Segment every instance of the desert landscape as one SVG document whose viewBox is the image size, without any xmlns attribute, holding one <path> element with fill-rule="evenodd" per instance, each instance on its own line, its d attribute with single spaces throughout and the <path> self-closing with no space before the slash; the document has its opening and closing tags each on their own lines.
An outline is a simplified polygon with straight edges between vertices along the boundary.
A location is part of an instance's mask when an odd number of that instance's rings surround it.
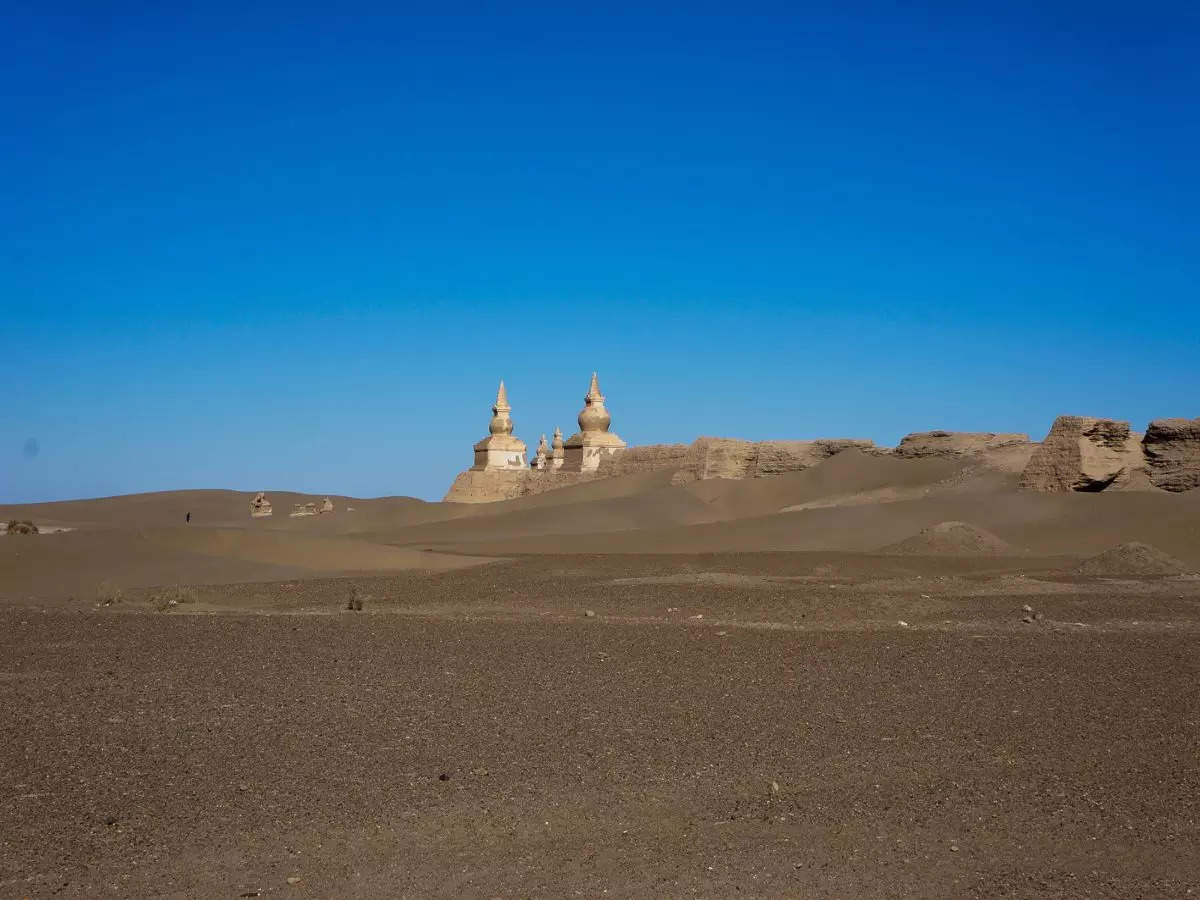
<svg viewBox="0 0 1200 900">
<path fill-rule="evenodd" d="M 619 448 L 588 477 L 567 477 L 552 489 L 512 487 L 552 476 L 535 465 L 496 478 L 503 499 L 489 498 L 488 446 L 469 480 L 472 502 L 190 490 L 0 508 L 13 533 L 0 537 L 4 820 L 0 896 L 332 897 L 519 896 L 1007 896 L 1182 897 L 1200 888 L 1200 503 L 1197 419 L 1132 433 L 1127 423 L 1064 416 L 1039 442 L 1017 434 L 916 433 L 888 449 L 864 441 L 744 442 L 704 438 L 690 445 Z M 504 453 L 515 453 L 510 424 L 497 430 Z"/>
</svg>

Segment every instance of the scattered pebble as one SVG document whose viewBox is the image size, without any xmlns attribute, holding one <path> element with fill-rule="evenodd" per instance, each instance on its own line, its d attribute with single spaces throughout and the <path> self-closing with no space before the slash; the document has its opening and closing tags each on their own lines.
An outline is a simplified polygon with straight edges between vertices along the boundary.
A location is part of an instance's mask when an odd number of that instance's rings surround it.
<svg viewBox="0 0 1200 900">
<path fill-rule="evenodd" d="M 691 619 L 698 620 L 703 618 L 703 614 L 697 614 L 690 617 Z"/>
<path fill-rule="evenodd" d="M 111 826 L 116 824 L 116 818 L 110 815 L 105 817 L 104 822 L 105 826 Z"/>
<path fill-rule="evenodd" d="M 899 620 L 897 624 L 901 627 L 905 627 L 905 628 L 909 627 L 909 623 L 903 620 Z"/>
<path fill-rule="evenodd" d="M 718 636 L 727 636 L 728 632 L 726 631 L 719 631 L 715 634 Z"/>
<path fill-rule="evenodd" d="M 1033 613 L 1034 609 L 1031 605 L 1027 604 L 1022 606 L 1022 611 L 1028 613 Z"/>
<path fill-rule="evenodd" d="M 594 617 L 597 615 L 593 610 L 589 609 L 584 612 L 585 617 Z"/>
<path fill-rule="evenodd" d="M 1028 624 L 1034 621 L 1033 617 L 1029 615 L 1022 616 L 1022 622 Z"/>
<path fill-rule="evenodd" d="M 773 780 L 770 784 L 770 790 L 772 794 L 779 794 L 780 788 L 778 782 Z"/>
<path fill-rule="evenodd" d="M 449 780 L 450 776 L 444 772 L 438 776 L 439 780 L 444 782 Z"/>
<path fill-rule="evenodd" d="M 290 876 L 285 880 L 289 885 L 293 885 L 298 884 L 301 880 L 301 876 Z"/>
</svg>

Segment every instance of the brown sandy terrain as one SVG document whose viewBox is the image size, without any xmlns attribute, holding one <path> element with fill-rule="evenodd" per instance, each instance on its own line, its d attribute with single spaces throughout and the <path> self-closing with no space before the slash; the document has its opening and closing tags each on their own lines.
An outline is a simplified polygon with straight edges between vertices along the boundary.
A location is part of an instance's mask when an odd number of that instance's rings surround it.
<svg viewBox="0 0 1200 900">
<path fill-rule="evenodd" d="M 511 896 L 1003 896 L 1178 897 L 1200 888 L 1200 576 L 1200 496 L 1182 494 L 1017 494 L 1014 476 L 936 457 L 906 460 L 846 453 L 809 470 L 756 481 L 710 481 L 674 486 L 654 472 L 481 507 L 334 497 L 335 514 L 288 520 L 286 510 L 313 497 L 270 493 L 276 517 L 250 521 L 244 494 L 209 490 L 0 509 L 0 516 L 77 529 L 66 533 L 0 537 L 0 798 L 4 801 L 0 896 L 342 897 Z M 969 522 L 989 552 L 954 554 L 911 541 L 904 556 L 876 552 L 943 522 Z M 1146 574 L 1160 554 L 1176 559 L 1183 574 Z M 1131 540 L 1151 550 L 1119 550 L 1080 570 L 1083 560 Z M 366 609 L 345 610 L 353 584 Z M 845 502 L 877 490 L 879 502 Z"/>
</svg>

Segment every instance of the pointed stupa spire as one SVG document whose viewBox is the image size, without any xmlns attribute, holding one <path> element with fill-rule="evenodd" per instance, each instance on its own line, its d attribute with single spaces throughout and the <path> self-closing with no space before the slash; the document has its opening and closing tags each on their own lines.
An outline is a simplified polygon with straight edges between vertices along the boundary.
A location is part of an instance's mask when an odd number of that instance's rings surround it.
<svg viewBox="0 0 1200 900">
<path fill-rule="evenodd" d="M 588 400 L 603 403 L 605 399 L 600 390 L 597 373 L 594 371 L 592 374 L 588 392 L 586 398 Z"/>
<path fill-rule="evenodd" d="M 503 380 L 501 380 L 499 386 L 495 403 L 493 407 L 493 416 L 489 428 L 490 433 L 494 435 L 511 435 L 514 427 L 510 414 L 511 408 L 508 403 L 507 394 Z"/>
</svg>

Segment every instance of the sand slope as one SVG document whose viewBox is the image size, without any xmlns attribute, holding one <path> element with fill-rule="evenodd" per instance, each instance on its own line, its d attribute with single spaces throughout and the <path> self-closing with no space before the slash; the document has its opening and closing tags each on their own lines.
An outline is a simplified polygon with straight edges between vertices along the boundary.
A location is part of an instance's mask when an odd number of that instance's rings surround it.
<svg viewBox="0 0 1200 900">
<path fill-rule="evenodd" d="M 1154 492 L 1046 494 L 1016 491 L 1014 475 L 953 458 L 903 459 L 848 451 L 807 470 L 764 479 L 703 481 L 674 486 L 667 471 L 604 480 L 500 503 L 473 505 L 430 503 L 403 497 L 364 499 L 333 496 L 334 514 L 288 519 L 292 504 L 314 500 L 314 495 L 271 492 L 275 517 L 251 520 L 248 515 L 249 492 L 182 491 L 0 508 L 0 519 L 17 518 L 78 529 L 65 534 L 0 537 L 0 595 L 90 591 L 100 579 L 130 585 L 268 580 L 328 573 L 449 567 L 509 554 L 696 553 L 763 551 L 877 552 L 882 546 L 910 555 L 1001 553 L 1005 544 L 1034 556 L 1090 556 L 1124 542 L 1143 541 L 1193 567 L 1200 564 L 1200 491 L 1175 494 Z M 965 522 L 978 529 L 964 545 L 953 532 L 904 543 L 925 530 L 947 522 Z"/>
</svg>

